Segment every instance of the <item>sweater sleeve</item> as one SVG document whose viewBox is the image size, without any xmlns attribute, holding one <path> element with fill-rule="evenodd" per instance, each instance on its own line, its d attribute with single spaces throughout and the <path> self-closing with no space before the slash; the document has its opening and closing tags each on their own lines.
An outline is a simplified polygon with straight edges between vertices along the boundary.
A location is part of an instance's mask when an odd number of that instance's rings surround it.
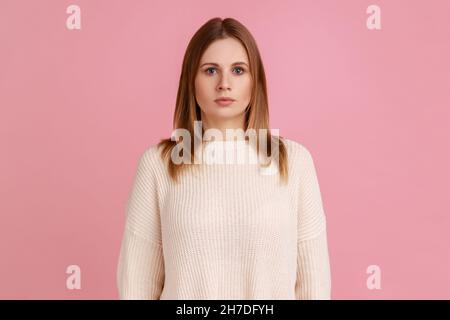
<svg viewBox="0 0 450 320">
<path fill-rule="evenodd" d="M 313 159 L 309 151 L 303 146 L 301 146 L 300 153 L 300 179 L 299 196 L 297 256 L 297 278 L 295 288 L 296 299 L 305 300 L 327 300 L 331 299 L 331 277 L 326 228 L 326 219 L 322 203 L 321 194 Z"/>
<path fill-rule="evenodd" d="M 141 155 L 127 204 L 125 223 L 117 267 L 117 283 L 120 300 L 159 300 L 164 284 L 164 261 L 162 247 L 159 208 L 157 198 L 157 181 L 152 161 L 155 155 L 154 149 L 149 149 Z"/>
</svg>

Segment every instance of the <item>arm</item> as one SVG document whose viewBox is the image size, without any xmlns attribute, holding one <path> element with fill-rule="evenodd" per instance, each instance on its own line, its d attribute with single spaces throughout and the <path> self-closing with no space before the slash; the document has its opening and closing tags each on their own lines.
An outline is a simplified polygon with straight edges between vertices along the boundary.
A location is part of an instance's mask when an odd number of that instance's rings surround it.
<svg viewBox="0 0 450 320">
<path fill-rule="evenodd" d="M 127 204 L 125 225 L 122 240 L 117 268 L 117 283 L 120 299 L 124 300 L 159 299 L 164 283 L 164 262 L 161 239 L 161 232 L 158 201 L 157 200 L 157 184 L 152 165 L 153 149 L 145 152 L 140 158 L 131 193 Z"/>
<path fill-rule="evenodd" d="M 299 203 L 298 221 L 297 270 L 297 280 L 295 288 L 296 299 L 309 299 L 326 300 L 331 299 L 331 276 L 327 240 L 326 219 L 322 203 L 321 194 L 313 159 L 309 151 L 305 147 L 301 146 L 300 155 L 300 180 Z"/>
</svg>

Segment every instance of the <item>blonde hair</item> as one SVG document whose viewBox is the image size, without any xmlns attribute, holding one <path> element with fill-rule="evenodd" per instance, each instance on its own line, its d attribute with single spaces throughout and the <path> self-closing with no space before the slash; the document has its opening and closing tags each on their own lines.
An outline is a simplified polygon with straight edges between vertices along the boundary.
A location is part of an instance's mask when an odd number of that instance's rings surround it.
<svg viewBox="0 0 450 320">
<path fill-rule="evenodd" d="M 246 50 L 249 60 L 253 84 L 253 88 L 250 102 L 245 111 L 245 126 L 244 130 L 251 129 L 259 130 L 266 129 L 268 142 L 273 142 L 279 146 L 278 159 L 278 171 L 283 182 L 287 183 L 288 177 L 287 152 L 281 136 L 272 135 L 269 128 L 269 118 L 267 88 L 264 69 L 260 54 L 254 38 L 245 26 L 233 18 L 213 18 L 206 22 L 194 35 L 188 45 L 184 56 L 180 78 L 173 121 L 173 129 L 185 129 L 189 131 L 191 139 L 191 163 L 194 163 L 194 139 L 199 139 L 194 133 L 194 121 L 201 121 L 201 111 L 195 99 L 195 80 L 201 57 L 208 46 L 216 40 L 232 37 L 240 41 Z M 177 183 L 179 176 L 186 168 L 196 166 L 192 164 L 176 164 L 171 161 L 171 153 L 177 142 L 169 138 L 160 140 L 157 147 L 162 149 L 161 157 L 166 160 L 170 177 Z M 267 143 L 267 154 L 272 156 L 271 143 Z M 271 165 L 269 163 L 261 166 Z"/>
</svg>

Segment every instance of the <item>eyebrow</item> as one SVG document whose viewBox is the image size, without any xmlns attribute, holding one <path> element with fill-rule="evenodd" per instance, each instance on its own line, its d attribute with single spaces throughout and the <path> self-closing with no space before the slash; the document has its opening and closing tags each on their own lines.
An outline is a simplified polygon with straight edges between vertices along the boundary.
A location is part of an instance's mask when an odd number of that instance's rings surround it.
<svg viewBox="0 0 450 320">
<path fill-rule="evenodd" d="M 219 67 L 220 67 L 220 65 L 216 63 L 210 62 L 206 62 L 208 63 L 204 63 L 199 67 L 203 67 L 205 65 L 213 65 Z M 232 66 L 237 65 L 246 65 L 248 67 L 247 63 L 243 62 L 234 62 L 232 65 Z"/>
</svg>

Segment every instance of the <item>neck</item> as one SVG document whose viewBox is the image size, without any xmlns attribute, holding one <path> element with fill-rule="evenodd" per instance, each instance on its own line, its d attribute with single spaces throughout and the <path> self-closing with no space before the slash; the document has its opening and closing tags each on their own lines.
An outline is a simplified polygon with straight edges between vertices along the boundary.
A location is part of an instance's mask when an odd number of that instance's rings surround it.
<svg viewBox="0 0 450 320">
<path fill-rule="evenodd" d="M 238 133 L 243 132 L 245 135 L 244 121 L 244 117 L 240 117 L 237 119 L 228 119 L 217 121 L 210 119 L 202 121 L 202 125 L 204 130 L 213 129 L 219 130 L 221 134 L 217 135 L 214 135 L 214 139 L 217 140 L 243 140 Z M 233 131 L 227 134 L 227 130 Z"/>
</svg>

